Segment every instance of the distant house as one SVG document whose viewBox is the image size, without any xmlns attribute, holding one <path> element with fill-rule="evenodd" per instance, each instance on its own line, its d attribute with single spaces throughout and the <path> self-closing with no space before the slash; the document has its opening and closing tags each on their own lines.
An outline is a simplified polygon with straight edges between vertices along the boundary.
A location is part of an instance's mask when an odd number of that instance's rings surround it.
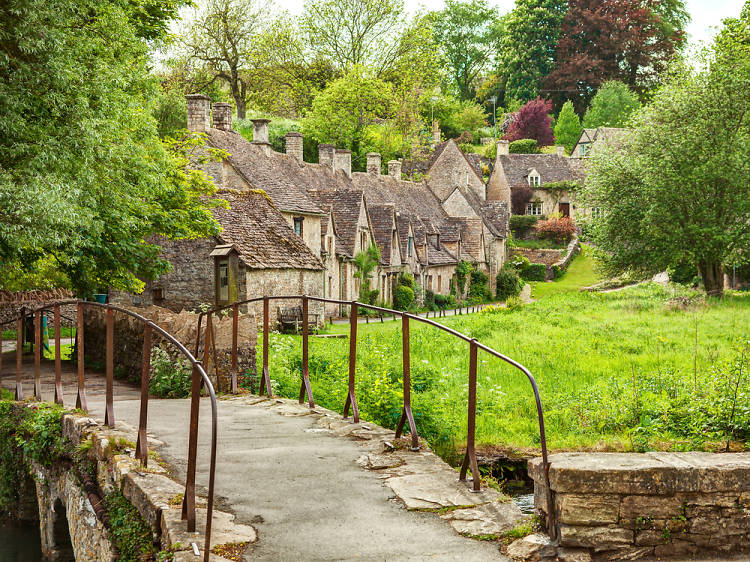
<svg viewBox="0 0 750 562">
<path fill-rule="evenodd" d="M 583 130 L 571 154 L 571 158 L 588 158 L 594 145 L 598 141 L 602 141 L 607 142 L 616 141 L 624 135 L 627 130 L 623 128 L 600 127 L 598 128 L 587 128 Z"/>
</svg>

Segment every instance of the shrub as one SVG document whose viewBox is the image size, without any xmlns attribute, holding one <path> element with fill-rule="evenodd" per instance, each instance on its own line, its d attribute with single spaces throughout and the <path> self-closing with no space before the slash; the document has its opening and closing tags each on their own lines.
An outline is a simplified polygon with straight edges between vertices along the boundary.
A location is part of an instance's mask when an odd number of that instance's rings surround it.
<svg viewBox="0 0 750 562">
<path fill-rule="evenodd" d="M 521 272 L 521 276 L 524 280 L 531 281 L 546 281 L 546 265 L 542 264 L 531 264 L 524 268 Z"/>
<path fill-rule="evenodd" d="M 509 153 L 514 154 L 536 154 L 541 153 L 537 145 L 537 140 L 533 139 L 521 139 L 511 142 L 509 145 Z"/>
<path fill-rule="evenodd" d="M 511 215 L 509 225 L 514 237 L 521 239 L 525 238 L 538 222 L 538 217 L 531 215 Z"/>
<path fill-rule="evenodd" d="M 396 288 L 394 295 L 394 308 L 397 310 L 407 310 L 414 300 L 414 290 L 410 287 L 399 284 Z"/>
<path fill-rule="evenodd" d="M 497 284 L 497 293 L 496 295 L 498 300 L 505 300 L 511 297 L 518 296 L 522 288 L 523 284 L 515 268 L 511 267 L 503 267 L 503 269 L 498 273 L 496 278 Z"/>
<path fill-rule="evenodd" d="M 445 309 L 447 306 L 448 300 L 447 296 L 440 294 L 435 294 L 434 297 L 434 303 L 437 307 L 441 309 Z"/>
<path fill-rule="evenodd" d="M 521 254 L 513 255 L 508 264 L 508 265 L 514 268 L 519 272 L 523 271 L 527 267 L 530 265 L 530 260 Z"/>
<path fill-rule="evenodd" d="M 433 309 L 432 308 L 435 304 L 435 299 L 436 295 L 433 291 L 428 289 L 425 293 L 424 302 L 424 306 L 429 309 Z"/>
<path fill-rule="evenodd" d="M 187 363 L 180 361 L 174 361 L 165 350 L 155 346 L 152 351 L 151 360 L 151 375 L 149 389 L 150 393 L 157 397 L 166 398 L 183 398 L 189 396 L 191 388 L 191 370 Z"/>
<path fill-rule="evenodd" d="M 569 242 L 576 230 L 575 224 L 571 218 L 566 217 L 554 218 L 538 221 L 535 227 L 538 237 L 554 240 L 559 243 Z"/>
<path fill-rule="evenodd" d="M 477 270 L 472 270 L 470 276 L 471 282 L 468 293 L 469 299 L 475 302 L 480 302 L 491 299 L 491 295 L 489 291 L 488 284 L 489 276 L 485 272 Z"/>
</svg>

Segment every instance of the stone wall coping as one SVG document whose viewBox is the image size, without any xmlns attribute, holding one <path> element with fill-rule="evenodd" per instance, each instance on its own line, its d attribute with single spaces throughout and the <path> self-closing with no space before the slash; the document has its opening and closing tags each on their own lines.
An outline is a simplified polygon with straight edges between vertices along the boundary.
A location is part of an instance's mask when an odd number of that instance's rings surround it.
<svg viewBox="0 0 750 562">
<path fill-rule="evenodd" d="M 644 453 L 558 453 L 550 456 L 550 486 L 555 493 L 637 494 L 665 495 L 682 492 L 750 491 L 750 453 L 662 452 Z M 536 458 L 528 462 L 529 475 L 536 481 L 542 482 L 541 458 Z"/>
</svg>

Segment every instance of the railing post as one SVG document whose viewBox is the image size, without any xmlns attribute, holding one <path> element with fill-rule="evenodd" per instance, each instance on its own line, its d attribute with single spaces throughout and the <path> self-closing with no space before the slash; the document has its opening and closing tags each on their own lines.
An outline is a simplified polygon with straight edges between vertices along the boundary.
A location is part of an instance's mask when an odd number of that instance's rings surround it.
<svg viewBox="0 0 750 562">
<path fill-rule="evenodd" d="M 61 363 L 61 338 L 60 334 L 61 328 L 60 305 L 55 304 L 53 309 L 54 319 L 55 341 L 55 381 L 54 402 L 58 404 L 63 404 L 62 374 Z"/>
<path fill-rule="evenodd" d="M 147 468 L 148 458 L 147 424 L 148 416 L 148 405 L 150 378 L 150 367 L 152 340 L 152 325 L 146 324 L 144 328 L 144 337 L 142 357 L 142 366 L 141 385 L 140 408 L 139 424 L 135 455 L 142 463 Z"/>
<path fill-rule="evenodd" d="M 477 374 L 477 357 L 478 353 L 477 340 L 473 338 L 470 343 L 470 351 L 469 374 L 468 397 L 467 443 L 465 456 L 463 460 L 460 472 L 460 481 L 466 480 L 467 468 L 471 469 L 473 484 L 473 490 L 478 492 L 481 488 L 481 478 L 476 460 L 475 449 L 476 396 Z"/>
<path fill-rule="evenodd" d="M 24 330 L 23 309 L 17 321 L 16 365 L 16 377 L 15 400 L 19 401 L 23 399 L 22 374 L 23 366 L 23 328 Z"/>
<path fill-rule="evenodd" d="M 36 400 L 42 401 L 41 388 L 40 366 L 41 362 L 41 310 L 37 310 L 34 315 L 34 384 L 34 393 Z"/>
<path fill-rule="evenodd" d="M 269 369 L 269 341 L 270 319 L 270 302 L 268 297 L 264 295 L 263 300 L 263 364 L 260 383 L 259 395 L 262 395 L 265 387 L 268 398 L 272 397 L 272 392 Z"/>
<path fill-rule="evenodd" d="M 219 387 L 220 375 L 217 352 L 215 343 L 216 339 L 212 318 L 212 313 L 208 313 L 206 329 L 210 333 L 211 353 L 213 357 L 214 368 L 215 372 L 217 387 Z"/>
<path fill-rule="evenodd" d="M 238 341 L 239 319 L 239 305 L 235 303 L 233 307 L 232 338 L 231 367 L 231 386 L 230 391 L 233 395 L 238 393 Z"/>
<path fill-rule="evenodd" d="M 400 438 L 406 421 L 408 420 L 411 437 L 411 448 L 414 452 L 419 449 L 419 440 L 415 422 L 413 416 L 410 399 L 410 334 L 409 315 L 405 312 L 402 316 L 402 351 L 403 373 L 403 408 L 402 415 L 396 429 L 396 439 Z"/>
<path fill-rule="evenodd" d="M 357 341 L 358 307 L 357 301 L 352 301 L 350 313 L 350 332 L 349 363 L 348 395 L 345 403 L 343 417 L 347 419 L 350 405 L 352 407 L 353 419 L 354 423 L 359 423 L 359 413 L 356 399 L 355 386 L 356 359 Z"/>
<path fill-rule="evenodd" d="M 77 368 L 78 388 L 76 402 L 76 407 L 84 411 L 88 411 L 86 394 L 85 371 L 85 353 L 84 338 L 85 334 L 84 329 L 84 311 L 83 304 L 79 303 L 77 307 L 77 326 L 76 331 L 77 353 Z"/>
<path fill-rule="evenodd" d="M 190 419 L 187 470 L 185 492 L 183 499 L 181 519 L 187 521 L 187 532 L 195 532 L 196 523 L 195 504 L 195 484 L 197 457 L 198 425 L 199 419 L 200 396 L 201 384 L 200 375 L 196 367 L 194 367 L 192 373 Z M 208 357 L 208 345 L 204 351 L 204 356 Z M 207 338 L 209 337 L 207 329 Z"/>
<path fill-rule="evenodd" d="M 308 311 L 309 305 L 307 295 L 302 295 L 302 324 L 303 330 L 302 379 L 299 396 L 299 403 L 303 404 L 305 393 L 307 394 L 308 402 L 310 408 L 314 408 L 315 406 L 309 378 L 308 362 L 309 332 L 309 316 Z"/>
<path fill-rule="evenodd" d="M 114 368 L 114 310 L 110 308 L 106 308 L 106 377 L 105 400 L 105 424 L 110 427 L 114 427 L 115 423 L 113 408 L 113 390 Z"/>
<path fill-rule="evenodd" d="M 3 357 L 2 348 L 3 341 L 2 334 L 2 326 L 0 326 L 0 384 L 2 383 L 3 373 L 3 364 L 2 355 Z"/>
</svg>

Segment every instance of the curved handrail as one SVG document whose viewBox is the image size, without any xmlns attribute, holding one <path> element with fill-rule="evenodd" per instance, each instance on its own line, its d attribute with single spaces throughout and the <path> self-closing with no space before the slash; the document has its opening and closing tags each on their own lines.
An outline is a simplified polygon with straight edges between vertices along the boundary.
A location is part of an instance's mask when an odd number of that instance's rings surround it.
<svg viewBox="0 0 750 562">
<path fill-rule="evenodd" d="M 218 443 L 218 423 L 217 400 L 213 385 L 202 365 L 185 346 L 167 331 L 151 320 L 129 309 L 117 305 L 72 299 L 49 302 L 33 308 L 23 308 L 23 314 L 34 314 L 51 309 L 55 310 L 55 315 L 59 319 L 59 307 L 64 306 L 76 305 L 79 310 L 78 320 L 82 323 L 82 309 L 87 307 L 122 313 L 138 320 L 145 326 L 144 342 L 148 342 L 150 351 L 151 330 L 157 332 L 161 337 L 174 346 L 192 365 L 193 381 L 191 396 L 191 411 L 188 460 L 188 469 L 183 507 L 183 519 L 188 519 L 188 532 L 195 531 L 195 479 L 197 447 L 198 413 L 201 386 L 205 386 L 211 402 L 211 444 L 205 537 L 204 562 L 209 562 L 211 533 L 214 499 L 217 441 Z M 143 404 L 144 397 L 148 401 L 147 385 L 141 396 L 141 417 L 136 455 L 146 462 L 147 456 L 147 444 Z M 22 391 L 20 386 L 22 348 L 18 347 L 17 351 L 18 361 L 17 390 L 16 399 L 22 398 Z M 105 419 L 110 413 L 112 396 L 108 391 L 105 406 Z M 0 323 L 0 326 L 14 322 L 21 326 L 24 319 L 20 312 L 17 319 Z M 146 349 L 144 344 L 144 376 L 148 371 L 150 356 L 146 357 Z M 108 345 L 112 334 L 108 325 Z M 142 377 L 142 386 L 147 383 L 146 377 Z M 81 397 L 80 378 L 79 379 L 79 402 Z M 56 355 L 59 362 L 59 344 Z M 58 389 L 56 389 L 56 402 L 58 395 Z M 38 323 L 34 329 L 38 332 Z M 78 333 L 82 332 L 81 325 Z M 144 430 L 141 436 L 140 429 Z"/>
<path fill-rule="evenodd" d="M 525 366 L 471 337 L 437 322 L 411 313 L 359 302 L 304 295 L 265 295 L 214 307 L 199 313 L 195 355 L 199 352 L 202 318 L 232 308 L 236 313 L 239 306 L 260 302 L 264 302 L 264 361 L 260 387 L 260 395 L 266 385 L 270 396 L 270 376 L 268 370 L 268 337 L 269 323 L 268 303 L 272 300 L 302 300 L 303 310 L 303 367 L 300 404 L 306 391 L 308 395 L 310 406 L 314 406 L 307 368 L 308 334 L 308 322 L 307 305 L 309 301 L 351 306 L 350 323 L 351 327 L 349 367 L 349 391 L 344 408 L 344 418 L 348 415 L 349 405 L 353 407 L 354 421 L 359 421 L 354 388 L 354 362 L 356 358 L 356 331 L 358 308 L 364 308 L 401 317 L 403 325 L 402 331 L 404 372 L 404 409 L 395 434 L 399 437 L 407 419 L 412 437 L 412 448 L 418 448 L 418 439 L 410 403 L 410 374 L 409 321 L 414 320 L 434 327 L 470 344 L 469 403 L 467 450 L 461 470 L 461 481 L 465 478 L 467 468 L 471 464 L 475 490 L 479 490 L 479 478 L 474 449 L 476 395 L 477 351 L 482 350 L 521 371 L 527 378 L 532 388 L 537 410 L 544 475 L 547 492 L 548 532 L 555 539 L 556 533 L 554 504 L 549 479 L 549 463 L 542 403 L 535 378 Z M 236 358 L 236 326 L 235 322 L 232 355 Z M 210 337 L 207 332 L 206 351 Z M 236 380 L 231 387 L 236 389 Z"/>
</svg>

